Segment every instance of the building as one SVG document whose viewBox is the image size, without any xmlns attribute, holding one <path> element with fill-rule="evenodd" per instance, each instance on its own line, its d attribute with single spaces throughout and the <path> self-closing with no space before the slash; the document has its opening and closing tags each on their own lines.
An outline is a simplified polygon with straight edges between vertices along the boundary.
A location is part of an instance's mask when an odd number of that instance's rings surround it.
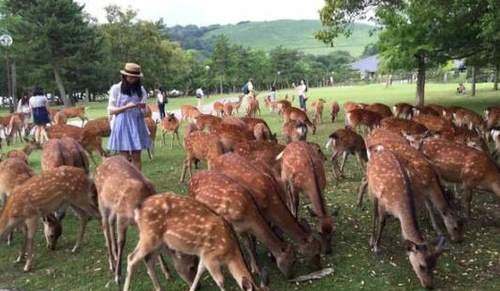
<svg viewBox="0 0 500 291">
<path fill-rule="evenodd" d="M 361 79 L 367 79 L 372 80 L 375 76 L 375 75 L 378 70 L 378 63 L 379 65 L 378 55 L 374 55 L 359 60 L 351 64 L 351 66 L 352 70 L 361 72 L 360 73 Z"/>
</svg>

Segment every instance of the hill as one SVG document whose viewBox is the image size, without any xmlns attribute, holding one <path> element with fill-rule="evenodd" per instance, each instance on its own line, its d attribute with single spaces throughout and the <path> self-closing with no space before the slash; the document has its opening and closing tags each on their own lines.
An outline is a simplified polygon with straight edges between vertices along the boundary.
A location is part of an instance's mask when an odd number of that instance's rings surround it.
<svg viewBox="0 0 500 291">
<path fill-rule="evenodd" d="M 180 42 L 186 49 L 198 49 L 204 51 L 210 50 L 212 38 L 220 34 L 225 34 L 229 39 L 233 43 L 268 51 L 280 45 L 286 48 L 297 49 L 307 54 L 322 55 L 338 50 L 344 50 L 356 57 L 361 55 L 366 45 L 377 41 L 377 31 L 372 36 L 369 32 L 375 28 L 371 25 L 359 23 L 354 24 L 353 33 L 348 39 L 342 37 L 337 40 L 334 49 L 315 39 L 313 34 L 321 28 L 321 24 L 319 20 L 276 20 L 274 21 L 252 22 L 245 21 L 237 24 L 223 25 L 214 25 L 207 27 L 198 27 L 193 25 L 187 26 L 177 26 L 168 28 L 168 34 L 175 40 Z"/>
</svg>

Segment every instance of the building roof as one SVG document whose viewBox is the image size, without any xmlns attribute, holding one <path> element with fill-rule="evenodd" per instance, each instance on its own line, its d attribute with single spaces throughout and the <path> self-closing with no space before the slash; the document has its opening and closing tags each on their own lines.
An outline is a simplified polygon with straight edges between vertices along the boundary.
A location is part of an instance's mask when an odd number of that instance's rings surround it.
<svg viewBox="0 0 500 291">
<path fill-rule="evenodd" d="M 372 73 L 377 72 L 378 68 L 378 55 L 374 55 L 359 60 L 351 64 L 351 68 L 358 71 Z"/>
</svg>

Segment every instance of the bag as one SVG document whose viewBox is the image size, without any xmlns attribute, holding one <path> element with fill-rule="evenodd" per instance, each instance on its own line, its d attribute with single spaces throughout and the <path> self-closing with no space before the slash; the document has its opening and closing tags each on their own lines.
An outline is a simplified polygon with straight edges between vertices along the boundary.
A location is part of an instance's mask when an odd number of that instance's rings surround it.
<svg viewBox="0 0 500 291">
<path fill-rule="evenodd" d="M 250 93 L 249 89 L 248 88 L 248 83 L 246 83 L 242 88 L 242 92 L 246 95 Z"/>
</svg>

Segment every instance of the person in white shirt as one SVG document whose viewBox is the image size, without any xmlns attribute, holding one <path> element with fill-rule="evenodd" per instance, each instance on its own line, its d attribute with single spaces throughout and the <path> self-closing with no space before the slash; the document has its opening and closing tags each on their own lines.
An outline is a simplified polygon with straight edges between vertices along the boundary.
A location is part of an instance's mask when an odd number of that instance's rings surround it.
<svg viewBox="0 0 500 291">
<path fill-rule="evenodd" d="M 250 79 L 247 84 L 247 88 L 250 94 L 251 93 L 254 91 L 253 79 Z"/>
<path fill-rule="evenodd" d="M 166 98 L 162 88 L 161 86 L 157 91 L 156 97 L 159 111 L 160 115 L 160 119 L 163 119 L 165 116 L 165 110 Z"/>
<path fill-rule="evenodd" d="M 299 97 L 299 101 L 300 107 L 303 111 L 306 111 L 306 104 L 307 98 L 305 94 L 307 90 L 307 88 L 304 82 L 304 80 L 300 80 L 300 85 L 296 87 L 295 88 Z"/>
<path fill-rule="evenodd" d="M 34 134 L 35 141 L 41 144 L 47 140 L 48 138 L 45 128 L 50 121 L 48 107 L 48 100 L 44 93 L 44 90 L 40 87 L 35 87 L 33 91 L 33 96 L 29 100 L 30 111 L 32 112 L 33 116 L 33 121 L 35 125 Z"/>
<path fill-rule="evenodd" d="M 201 109 L 201 102 L 204 97 L 204 93 L 201 87 L 197 89 L 196 88 L 195 94 L 198 101 L 198 109 L 202 110 Z"/>
</svg>

